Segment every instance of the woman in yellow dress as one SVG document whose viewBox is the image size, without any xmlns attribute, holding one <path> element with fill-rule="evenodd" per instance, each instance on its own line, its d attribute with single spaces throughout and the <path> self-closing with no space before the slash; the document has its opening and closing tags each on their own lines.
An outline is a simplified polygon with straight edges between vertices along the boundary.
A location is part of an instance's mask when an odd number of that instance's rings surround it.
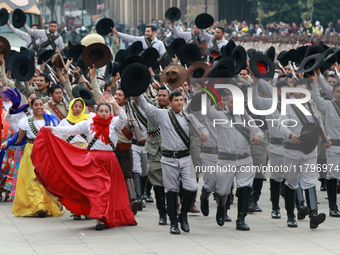
<svg viewBox="0 0 340 255">
<path fill-rule="evenodd" d="M 35 174 L 33 165 L 30 157 L 34 141 L 41 127 L 46 126 L 56 126 L 60 123 L 55 116 L 44 113 L 44 108 L 42 99 L 37 97 L 32 100 L 31 104 L 33 112 L 33 116 L 21 119 L 18 125 L 20 129 L 14 139 L 4 142 L 1 146 L 2 149 L 7 147 L 8 145 L 19 144 L 23 139 L 27 139 L 27 143 L 24 150 L 24 154 L 21 161 L 19 169 L 15 196 L 13 206 L 12 213 L 19 217 L 37 214 L 40 218 L 47 216 L 60 216 L 64 214 L 57 205 L 51 199 L 47 194 L 45 188 L 40 183 L 35 180 Z"/>
</svg>

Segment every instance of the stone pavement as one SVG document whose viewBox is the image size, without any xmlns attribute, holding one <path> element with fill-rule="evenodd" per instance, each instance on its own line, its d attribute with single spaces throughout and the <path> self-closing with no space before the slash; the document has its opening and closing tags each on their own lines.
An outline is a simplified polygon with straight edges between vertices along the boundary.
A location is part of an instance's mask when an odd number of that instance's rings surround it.
<svg viewBox="0 0 340 255">
<path fill-rule="evenodd" d="M 269 198 L 269 182 L 265 181 L 263 188 L 263 193 L 258 203 L 264 212 L 247 215 L 246 221 L 251 228 L 249 232 L 236 231 L 235 224 L 237 209 L 237 198 L 229 211 L 232 221 L 219 228 L 215 221 L 216 204 L 211 195 L 210 202 L 210 214 L 207 218 L 201 214 L 188 216 L 191 232 L 175 236 L 169 234 L 169 226 L 161 226 L 157 225 L 158 216 L 155 203 L 150 204 L 135 216 L 139 226 L 127 227 L 122 227 L 99 231 L 94 230 L 95 220 L 73 221 L 69 213 L 57 218 L 52 217 L 41 219 L 37 217 L 16 217 L 11 213 L 12 203 L 8 202 L 0 202 L 1 255 L 59 254 L 63 255 L 70 254 L 88 255 L 93 254 L 185 254 L 247 254 L 251 255 L 262 254 L 300 254 L 317 255 L 340 254 L 340 219 L 328 217 L 328 207 L 326 197 L 326 192 L 319 191 L 319 182 L 317 181 L 319 205 L 319 212 L 325 212 L 327 216 L 326 221 L 315 230 L 309 230 L 309 218 L 298 222 L 298 228 L 292 229 L 286 226 L 286 216 L 284 208 L 284 199 L 280 200 L 282 219 L 271 219 L 270 215 L 271 209 Z"/>
</svg>

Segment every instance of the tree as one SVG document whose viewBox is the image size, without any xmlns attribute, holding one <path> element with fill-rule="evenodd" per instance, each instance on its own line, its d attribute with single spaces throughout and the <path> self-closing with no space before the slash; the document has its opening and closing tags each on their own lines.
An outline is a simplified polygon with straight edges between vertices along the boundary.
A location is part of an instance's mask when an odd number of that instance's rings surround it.
<svg viewBox="0 0 340 255">
<path fill-rule="evenodd" d="M 46 6 L 50 9 L 51 13 L 51 20 L 55 20 L 55 14 L 56 0 L 45 0 L 46 2 Z"/>
</svg>

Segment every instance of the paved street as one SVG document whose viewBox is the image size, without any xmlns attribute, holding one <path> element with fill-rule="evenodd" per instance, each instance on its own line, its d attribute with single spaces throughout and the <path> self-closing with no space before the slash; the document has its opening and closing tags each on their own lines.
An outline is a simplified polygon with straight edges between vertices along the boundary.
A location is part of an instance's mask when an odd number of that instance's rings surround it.
<svg viewBox="0 0 340 255">
<path fill-rule="evenodd" d="M 317 182 L 319 204 L 319 211 L 327 214 L 326 222 L 314 230 L 309 230 L 309 218 L 298 222 L 298 228 L 291 229 L 286 226 L 286 217 L 284 207 L 284 201 L 281 197 L 280 205 L 283 216 L 281 220 L 275 220 L 270 217 L 271 207 L 269 199 L 269 182 L 265 181 L 259 205 L 264 212 L 247 215 L 246 220 L 252 231 L 248 232 L 236 231 L 235 224 L 237 209 L 237 198 L 229 213 L 233 221 L 220 228 L 215 221 L 216 205 L 211 196 L 210 201 L 210 215 L 205 218 L 202 214 L 196 215 L 188 215 L 191 233 L 174 236 L 169 234 L 169 226 L 157 226 L 158 217 L 155 203 L 147 204 L 147 208 L 135 215 L 139 226 L 129 227 L 122 227 L 100 231 L 94 231 L 95 220 L 89 220 L 73 221 L 69 212 L 58 218 L 16 217 L 11 212 L 13 203 L 7 202 L 0 202 L 0 215 L 1 243 L 0 254 L 9 255 L 18 254 L 22 255 L 39 254 L 44 255 L 53 254 L 77 254 L 81 255 L 96 254 L 193 254 L 248 254 L 252 255 L 259 254 L 300 254 L 317 255 L 340 254 L 340 219 L 328 217 L 328 207 L 326 198 L 327 194 L 319 191 L 319 182 Z"/>
</svg>

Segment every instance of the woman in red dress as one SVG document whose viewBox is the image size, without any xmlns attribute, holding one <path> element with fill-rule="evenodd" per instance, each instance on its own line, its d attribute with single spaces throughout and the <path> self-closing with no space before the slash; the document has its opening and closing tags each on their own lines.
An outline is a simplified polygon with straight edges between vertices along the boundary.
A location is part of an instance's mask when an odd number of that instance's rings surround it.
<svg viewBox="0 0 340 255">
<path fill-rule="evenodd" d="M 90 215 L 90 217 L 97 219 L 96 230 L 100 230 L 118 226 L 137 225 L 133 214 L 130 208 L 128 196 L 123 176 L 118 161 L 114 152 L 114 148 L 118 140 L 117 134 L 125 125 L 127 117 L 123 109 L 121 109 L 111 95 L 104 95 L 106 102 L 98 105 L 98 110 L 96 114 L 91 113 L 88 121 L 82 121 L 73 126 L 61 127 L 47 127 L 41 129 L 35 141 L 31 156 L 32 162 L 36 169 L 36 175 L 38 179 L 47 190 L 58 197 L 61 203 L 69 210 L 78 215 Z M 50 130 L 56 135 L 71 135 L 86 134 L 88 142 L 88 149 L 74 147 L 65 141 L 53 135 Z M 112 116 L 110 104 L 118 116 Z"/>
</svg>

